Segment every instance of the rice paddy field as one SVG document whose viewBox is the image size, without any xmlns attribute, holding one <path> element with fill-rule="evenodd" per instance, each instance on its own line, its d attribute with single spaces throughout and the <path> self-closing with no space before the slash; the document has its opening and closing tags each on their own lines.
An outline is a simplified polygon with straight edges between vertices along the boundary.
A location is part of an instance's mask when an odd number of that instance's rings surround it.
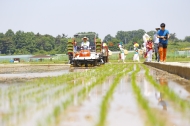
<svg viewBox="0 0 190 126">
<path fill-rule="evenodd" d="M 0 74 L 0 126 L 190 126 L 190 81 L 157 69 L 145 65 L 140 63 L 128 63 L 124 64 L 120 63 L 106 64 L 98 67 L 88 68 L 74 68 L 67 66 L 29 66 L 18 69 L 17 68 L 6 70 L 1 69 Z"/>
</svg>

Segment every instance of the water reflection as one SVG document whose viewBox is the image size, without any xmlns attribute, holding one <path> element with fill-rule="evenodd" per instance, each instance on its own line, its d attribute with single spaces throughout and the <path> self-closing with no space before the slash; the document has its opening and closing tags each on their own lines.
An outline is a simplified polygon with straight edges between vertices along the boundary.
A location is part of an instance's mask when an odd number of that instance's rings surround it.
<svg viewBox="0 0 190 126">
<path fill-rule="evenodd" d="M 163 108 L 163 110 L 167 110 L 167 104 L 165 100 L 164 101 L 163 96 L 160 92 L 158 97 L 156 93 L 156 97 L 158 101 L 158 105 L 161 105 Z"/>
<path fill-rule="evenodd" d="M 167 110 L 167 105 L 166 101 L 165 101 L 163 96 L 163 92 L 159 92 L 160 95 L 157 97 L 158 103 L 159 106 L 160 104 L 163 108 L 163 110 Z M 168 88 L 168 80 L 165 78 L 164 77 L 160 77 L 159 79 L 158 77 L 159 83 L 164 89 L 165 87 Z"/>
</svg>

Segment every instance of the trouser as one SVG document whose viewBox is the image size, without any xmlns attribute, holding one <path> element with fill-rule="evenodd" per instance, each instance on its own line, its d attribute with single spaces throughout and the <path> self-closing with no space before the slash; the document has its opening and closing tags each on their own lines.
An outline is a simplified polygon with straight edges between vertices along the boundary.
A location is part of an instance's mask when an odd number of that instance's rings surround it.
<svg viewBox="0 0 190 126">
<path fill-rule="evenodd" d="M 158 55 L 159 44 L 158 43 L 154 43 L 154 48 L 155 56 L 155 60 L 158 60 L 159 56 Z"/>
<path fill-rule="evenodd" d="M 161 62 L 166 61 L 166 57 L 167 49 L 167 44 L 161 44 L 160 42 L 159 47 L 159 57 Z"/>
<path fill-rule="evenodd" d="M 133 61 L 139 61 L 139 54 L 137 53 L 138 54 L 134 54 L 133 59 Z"/>
<path fill-rule="evenodd" d="M 108 56 L 103 56 L 103 59 L 104 63 L 108 62 Z"/>
<path fill-rule="evenodd" d="M 152 61 L 152 51 L 154 50 L 150 49 L 147 53 L 147 61 Z"/>
</svg>

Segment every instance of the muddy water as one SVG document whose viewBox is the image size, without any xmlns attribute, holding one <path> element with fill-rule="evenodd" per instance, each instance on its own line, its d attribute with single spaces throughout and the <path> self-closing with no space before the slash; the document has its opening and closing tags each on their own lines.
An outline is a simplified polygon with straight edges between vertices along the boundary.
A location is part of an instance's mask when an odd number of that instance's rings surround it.
<svg viewBox="0 0 190 126">
<path fill-rule="evenodd" d="M 134 126 L 143 126 L 144 123 L 137 105 L 137 103 L 133 94 L 133 92 L 130 81 L 130 76 L 125 76 L 127 77 L 122 78 L 119 85 L 115 91 L 115 92 L 113 95 L 113 101 L 111 101 L 110 106 L 110 111 L 108 112 L 108 116 L 107 125 L 110 126 L 127 126 L 125 125 Z"/>
<path fill-rule="evenodd" d="M 122 78 L 114 93 L 109 105 L 109 111 L 107 114 L 107 118 L 106 122 L 107 126 L 124 126 L 128 125 L 133 126 L 144 126 L 144 121 L 143 116 L 136 102 L 136 99 L 133 93 L 131 85 L 131 79 L 129 74 Z M 69 107 L 66 111 L 66 113 L 61 121 L 60 126 L 89 126 L 97 124 L 99 120 L 100 105 L 104 96 L 108 90 L 113 81 L 113 78 L 109 78 L 106 82 L 101 85 L 97 86 L 91 90 L 87 97 L 81 104 L 78 100 L 78 96 L 75 95 L 73 103 L 74 105 Z M 143 97 L 147 99 L 151 108 L 158 114 L 158 116 L 162 115 L 167 121 L 169 125 L 174 126 L 190 126 L 190 121 L 183 117 L 182 113 L 177 112 L 169 100 L 165 99 L 164 94 L 158 91 L 150 84 L 146 81 L 143 70 L 139 72 L 137 82 L 142 92 Z M 168 74 L 168 73 L 155 69 L 150 68 L 150 72 L 159 84 L 168 86 L 172 90 L 182 98 L 186 100 L 190 100 L 190 93 L 188 89 L 188 81 L 185 80 L 177 76 Z M 52 76 L 56 76 L 64 74 L 71 72 L 83 72 L 89 70 L 87 69 L 74 68 L 68 69 L 70 68 L 62 70 L 57 70 L 45 72 L 41 71 L 37 72 L 14 73 L 0 74 L 0 78 L 5 78 L 9 79 L 13 78 L 27 78 L 24 80 L 28 80 L 30 78 L 43 77 Z M 52 109 L 53 103 L 56 104 L 56 99 L 54 102 L 52 99 L 52 103 L 45 107 L 40 111 L 34 111 L 27 114 L 27 119 L 25 124 L 30 125 L 35 124 L 38 117 L 40 118 L 43 114 L 44 118 L 48 112 L 46 111 Z M 74 94 L 85 85 L 80 86 L 82 87 L 76 88 L 70 93 Z M 1 89 L 6 89 L 8 84 L 3 83 L 0 86 Z M 60 99 L 65 101 L 66 96 Z M 36 116 L 31 118 L 30 114 Z M 159 100 L 160 96 L 163 98 Z"/>
<path fill-rule="evenodd" d="M 189 91 L 190 85 L 190 81 L 184 79 L 176 75 L 170 74 L 164 71 L 156 69 L 151 67 L 150 70 L 150 75 L 152 75 L 157 82 L 158 83 L 161 85 L 166 86 L 170 89 L 174 91 L 179 97 L 183 99 L 188 100 L 190 101 L 190 89 Z"/>
<path fill-rule="evenodd" d="M 151 108 L 153 108 L 154 111 L 155 109 L 155 115 L 156 113 L 158 117 L 161 117 L 165 119 L 167 125 L 177 126 L 181 126 L 181 125 L 185 126 L 189 126 L 190 125 L 190 121 L 188 118 L 190 117 L 184 117 L 183 114 L 175 110 L 175 108 L 169 100 L 165 99 L 164 94 L 164 92 L 160 92 L 153 87 L 145 78 L 144 73 L 146 71 L 140 71 L 138 75 L 138 86 L 141 88 L 142 94 L 148 101 Z M 182 98 L 186 99 L 185 98 L 190 94 L 186 90 L 177 83 L 172 81 L 169 78 L 169 84 L 167 80 L 162 78 L 162 80 L 157 82 L 160 82 L 160 84 L 167 84 L 167 86 Z M 152 70 L 153 73 L 156 71 Z M 177 91 L 180 90 L 180 92 Z M 158 77 L 157 78 L 158 80 Z"/>
<path fill-rule="evenodd" d="M 61 69 L 62 67 L 58 70 L 57 71 L 58 67 L 57 67 L 54 69 L 52 68 L 48 70 L 45 69 L 49 69 L 48 68 L 38 71 L 22 71 L 21 73 L 21 71 L 14 73 L 16 72 L 4 73 L 0 73 L 0 87 L 3 86 L 9 86 L 17 84 L 22 84 L 27 81 L 37 78 L 48 77 L 53 77 L 58 76 L 69 73 L 70 72 L 84 72 L 90 69 L 82 68 L 74 68 L 64 67 L 64 69 Z"/>
<path fill-rule="evenodd" d="M 135 126 L 144 126 L 144 120 L 143 115 L 140 109 L 137 104 L 131 85 L 130 74 L 122 78 L 120 83 L 116 89 L 110 102 L 109 109 L 107 116 L 106 125 L 109 126 L 117 126 L 115 125 L 124 126 L 128 125 Z M 111 79 L 102 85 L 95 88 L 89 93 L 87 99 L 79 105 L 72 106 L 67 110 L 65 119 L 61 123 L 60 125 L 69 126 L 74 126 L 93 125 L 97 124 L 100 108 L 99 108 L 103 97 L 109 88 Z M 183 117 L 182 113 L 177 112 L 170 102 L 164 98 L 164 95 L 158 91 L 150 84 L 146 80 L 144 75 L 144 71 L 140 71 L 137 82 L 141 88 L 142 94 L 148 101 L 150 106 L 158 115 L 158 117 L 161 116 L 165 118 L 168 125 L 175 126 L 189 126 L 190 122 L 188 119 Z M 189 96 L 189 92 L 179 83 L 171 79 L 171 75 L 166 75 L 168 87 L 175 91 L 180 97 L 185 99 Z M 157 71 L 156 69 L 151 69 L 151 73 L 155 78 L 159 80 L 160 76 L 155 76 Z M 162 95 L 162 101 L 159 101 L 159 99 Z M 165 82 L 165 80 L 161 80 L 160 82 Z M 163 106 L 164 102 L 166 105 L 166 107 Z"/>
<path fill-rule="evenodd" d="M 87 96 L 87 98 L 81 103 L 77 104 L 78 102 L 76 99 L 74 102 L 74 106 L 69 107 L 66 111 L 64 117 L 60 123 L 59 125 L 62 126 L 92 126 L 96 124 L 98 122 L 100 109 L 100 105 L 103 98 L 108 90 L 110 86 L 113 81 L 113 78 L 109 78 L 102 84 L 93 88 Z M 77 95 L 76 98 L 77 100 Z"/>
</svg>

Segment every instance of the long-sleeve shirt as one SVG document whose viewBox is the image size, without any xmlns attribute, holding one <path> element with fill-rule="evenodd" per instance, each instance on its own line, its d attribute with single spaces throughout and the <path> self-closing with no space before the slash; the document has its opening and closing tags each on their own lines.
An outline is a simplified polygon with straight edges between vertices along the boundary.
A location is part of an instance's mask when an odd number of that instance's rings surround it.
<svg viewBox="0 0 190 126">
<path fill-rule="evenodd" d="M 154 47 L 153 46 L 152 42 L 147 42 L 147 45 L 146 46 L 148 50 L 150 50 Z"/>
<path fill-rule="evenodd" d="M 87 42 L 83 42 L 81 43 L 81 47 L 84 46 L 90 47 L 88 46 L 90 45 L 89 41 L 85 41 Z"/>
<path fill-rule="evenodd" d="M 153 39 L 155 44 L 158 44 L 159 42 L 159 38 L 157 38 L 157 33 L 155 34 L 154 35 Z"/>
</svg>

